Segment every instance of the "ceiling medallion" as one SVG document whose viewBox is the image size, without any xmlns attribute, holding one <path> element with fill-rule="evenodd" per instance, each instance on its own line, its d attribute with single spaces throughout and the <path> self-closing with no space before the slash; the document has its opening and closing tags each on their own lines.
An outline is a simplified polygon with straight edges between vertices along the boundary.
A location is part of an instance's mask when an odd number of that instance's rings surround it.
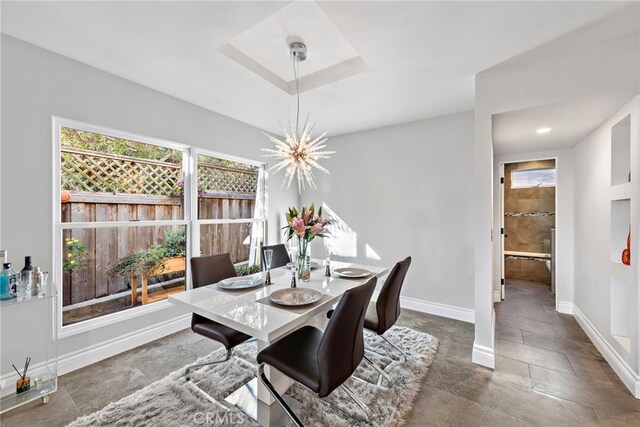
<svg viewBox="0 0 640 427">
<path fill-rule="evenodd" d="M 299 130 L 299 114 L 300 110 L 298 81 L 299 69 L 299 63 L 305 60 L 307 55 L 307 50 L 305 44 L 298 42 L 293 42 L 289 47 L 292 60 L 296 87 L 297 105 L 295 127 L 290 121 L 288 130 L 281 125 L 284 135 L 283 139 L 264 133 L 275 145 L 275 149 L 261 149 L 269 153 L 263 157 L 272 157 L 279 161 L 268 170 L 275 170 L 274 174 L 285 168 L 286 172 L 282 187 L 286 181 L 288 189 L 295 176 L 297 180 L 299 193 L 308 186 L 315 189 L 316 187 L 314 180 L 313 168 L 329 174 L 329 171 L 317 162 L 321 159 L 328 159 L 335 151 L 322 151 L 326 146 L 326 132 L 313 139 L 312 134 L 314 126 L 309 124 L 308 115 L 301 134 Z"/>
</svg>

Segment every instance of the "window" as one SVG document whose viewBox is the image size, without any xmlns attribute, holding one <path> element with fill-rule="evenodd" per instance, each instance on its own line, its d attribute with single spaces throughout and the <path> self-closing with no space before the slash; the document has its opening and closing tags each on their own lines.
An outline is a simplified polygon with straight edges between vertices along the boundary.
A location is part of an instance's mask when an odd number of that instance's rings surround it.
<svg viewBox="0 0 640 427">
<path fill-rule="evenodd" d="M 265 233 L 265 216 L 263 196 L 264 192 L 264 169 L 257 165 L 226 158 L 199 150 L 197 156 L 198 195 L 197 218 L 195 228 L 199 236 L 199 247 L 193 250 L 201 255 L 210 255 L 220 253 L 229 253 L 233 262 L 239 264 L 254 265 L 259 257 L 257 253 Z"/>
<path fill-rule="evenodd" d="M 57 165 L 55 172 L 56 213 L 54 223 L 56 244 L 55 263 L 56 283 L 61 283 L 60 302 L 62 335 L 164 307 L 167 296 L 188 289 L 190 274 L 187 261 L 190 256 L 229 252 L 235 264 L 254 264 L 259 246 L 264 238 L 264 176 L 263 165 L 212 153 L 200 152 L 188 146 L 56 118 L 54 122 L 56 139 Z"/>
<path fill-rule="evenodd" d="M 555 168 L 544 168 L 542 169 L 514 170 L 511 173 L 511 188 L 520 188 L 543 187 L 556 187 L 556 172 Z"/>
</svg>

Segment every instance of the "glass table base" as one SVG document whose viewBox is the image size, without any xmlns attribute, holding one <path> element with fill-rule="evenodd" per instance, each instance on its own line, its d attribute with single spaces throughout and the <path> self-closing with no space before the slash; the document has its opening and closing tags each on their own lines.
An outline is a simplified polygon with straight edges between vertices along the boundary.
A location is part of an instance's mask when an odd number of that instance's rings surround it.
<svg viewBox="0 0 640 427">
<path fill-rule="evenodd" d="M 257 398 L 259 378 L 255 377 L 225 398 L 226 402 L 233 405 L 262 425 L 266 427 L 271 426 L 279 426 L 284 425 L 285 421 L 290 419 L 279 403 L 275 402 L 271 405 L 266 404 Z M 288 396 L 282 396 L 292 410 L 296 412 L 301 408 L 302 404 L 296 400 Z"/>
</svg>

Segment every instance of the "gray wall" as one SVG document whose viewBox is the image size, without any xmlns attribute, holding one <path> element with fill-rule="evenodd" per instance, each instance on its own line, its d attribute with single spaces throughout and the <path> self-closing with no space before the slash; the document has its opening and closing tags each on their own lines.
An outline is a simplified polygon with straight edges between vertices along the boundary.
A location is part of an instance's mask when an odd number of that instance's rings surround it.
<svg viewBox="0 0 640 427">
<path fill-rule="evenodd" d="M 640 216 L 638 208 L 639 187 L 637 181 L 639 166 L 638 142 L 640 135 L 638 129 L 640 97 L 636 98 L 605 122 L 575 147 L 575 276 L 574 303 L 579 314 L 588 320 L 601 339 L 625 361 L 637 376 L 640 371 L 640 324 L 638 316 L 640 297 L 638 274 L 637 233 Z M 632 121 L 632 145 L 630 157 L 632 183 L 626 184 L 627 190 L 614 192 L 611 182 L 611 128 L 630 113 Z M 618 198 L 630 198 L 629 223 L 616 223 L 616 227 L 622 227 L 623 237 L 612 236 L 612 226 L 611 201 Z M 628 325 L 628 336 L 631 341 L 631 351 L 625 350 L 614 337 L 614 323 L 620 315 L 627 319 L 619 319 Z M 626 231 L 630 224 L 632 234 L 631 267 L 623 266 L 620 262 L 621 251 L 616 250 L 615 255 L 611 255 L 611 247 L 626 246 Z M 613 286 L 615 278 L 623 283 L 626 294 L 621 301 L 615 299 L 615 290 Z"/>
<path fill-rule="evenodd" d="M 53 160 L 52 115 L 68 118 L 148 136 L 156 137 L 264 162 L 259 149 L 270 145 L 258 129 L 83 64 L 2 34 L 2 100 L 2 122 L 0 154 L 1 187 L 0 198 L 0 247 L 9 250 L 11 260 L 21 267 L 24 255 L 32 255 L 35 264 L 49 271 L 53 270 L 52 237 L 52 166 Z M 132 320 L 117 322 L 106 327 L 60 339 L 59 350 L 61 356 L 164 321 L 183 313 L 179 309 L 171 308 Z M 280 238 L 281 211 L 287 206 L 299 202 L 296 190 L 280 189 L 279 176 L 269 187 L 269 239 L 274 242 Z M 3 357 L 0 374 L 10 370 L 10 357 Z M 30 328 L 36 325 L 20 325 L 21 336 L 30 337 Z M 2 324 L 9 322 L 5 315 L 9 311 L 3 310 Z M 3 336 L 3 356 L 6 347 Z M 175 76 L 178 80 L 186 76 Z"/>
<path fill-rule="evenodd" d="M 473 112 L 459 114 L 382 128 L 330 138 L 328 149 L 335 150 L 336 154 L 323 164 L 330 170 L 331 175 L 317 174 L 317 189 L 303 192 L 304 202 L 326 203 L 353 232 L 349 240 L 344 232 L 338 240 L 346 259 L 369 264 L 389 266 L 410 254 L 414 259 L 402 292 L 403 296 L 430 302 L 473 310 L 473 242 L 471 232 L 472 222 L 473 166 Z M 315 255 L 321 255 L 321 246 L 315 245 Z"/>
</svg>

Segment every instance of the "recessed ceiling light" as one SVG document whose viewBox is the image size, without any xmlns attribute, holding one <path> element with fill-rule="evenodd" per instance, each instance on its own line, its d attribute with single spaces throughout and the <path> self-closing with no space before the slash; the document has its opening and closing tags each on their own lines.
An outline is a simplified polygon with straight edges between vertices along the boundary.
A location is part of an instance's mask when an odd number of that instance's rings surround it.
<svg viewBox="0 0 640 427">
<path fill-rule="evenodd" d="M 537 135 L 538 134 L 545 134 L 550 132 L 551 130 L 551 128 L 547 127 L 542 127 L 536 130 Z"/>
</svg>

